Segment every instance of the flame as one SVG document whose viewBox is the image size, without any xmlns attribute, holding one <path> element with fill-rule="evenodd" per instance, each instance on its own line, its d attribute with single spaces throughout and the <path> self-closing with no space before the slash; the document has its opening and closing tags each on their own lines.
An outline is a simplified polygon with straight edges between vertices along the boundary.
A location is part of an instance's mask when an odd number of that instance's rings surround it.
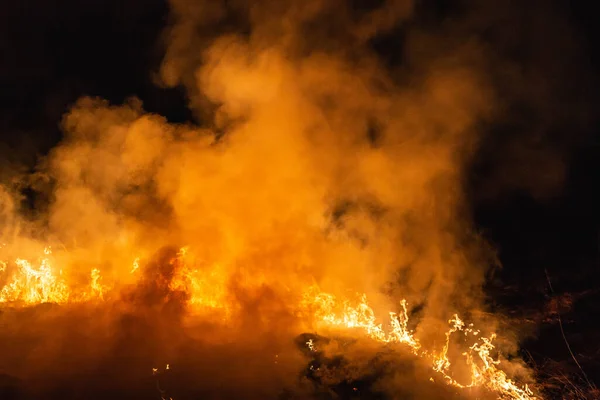
<svg viewBox="0 0 600 400">
<path fill-rule="evenodd" d="M 318 289 L 313 288 L 305 295 L 304 304 L 310 306 L 311 303 L 315 305 L 314 315 L 316 319 L 330 325 L 350 329 L 361 329 L 365 331 L 369 337 L 383 343 L 390 343 L 394 342 L 407 344 L 412 351 L 416 353 L 420 348 L 420 344 L 414 337 L 411 331 L 407 329 L 408 318 L 405 299 L 400 302 L 401 308 L 401 313 L 389 312 L 391 330 L 386 331 L 381 324 L 376 323 L 376 318 L 372 308 L 368 305 L 366 295 L 362 294 L 358 306 L 352 306 L 350 301 L 346 300 L 341 302 L 341 312 L 336 313 L 336 309 L 340 308 L 336 298 L 330 294 L 319 292 Z M 318 292 L 311 298 L 310 293 Z"/>
<path fill-rule="evenodd" d="M 450 326 L 445 335 L 445 343 L 441 349 L 424 349 L 409 326 L 408 305 L 406 300 L 399 301 L 399 312 L 389 312 L 387 324 L 379 322 L 365 294 L 357 295 L 357 301 L 341 299 L 332 294 L 321 291 L 317 286 L 311 286 L 298 301 L 298 308 L 312 320 L 316 327 L 342 329 L 349 332 L 361 332 L 370 339 L 383 344 L 404 346 L 411 353 L 429 363 L 433 372 L 441 377 L 447 384 L 460 389 L 483 388 L 498 394 L 499 398 L 507 399 L 530 400 L 538 399 L 527 385 L 520 386 L 511 380 L 499 367 L 500 361 L 493 358 L 491 354 L 494 348 L 495 332 L 485 338 L 471 324 L 467 324 L 456 314 L 449 321 Z M 99 268 L 94 268 L 90 271 L 88 283 L 81 289 L 68 284 L 68 276 L 52 262 L 52 250 L 48 246 L 35 262 L 18 257 L 12 262 L 0 261 L 0 278 L 5 282 L 0 291 L 0 303 L 13 303 L 27 305 L 43 303 L 56 303 L 60 304 L 95 301 L 106 301 L 106 294 L 115 289 L 116 285 L 103 284 L 103 276 Z M 227 284 L 224 272 L 219 265 L 206 266 L 194 258 L 187 247 L 182 247 L 173 261 L 177 266 L 169 286 L 171 290 L 181 290 L 187 292 L 190 311 L 199 313 L 208 310 L 219 312 L 227 319 L 234 310 L 227 297 Z M 459 333 L 475 338 L 474 343 L 461 353 L 470 373 L 470 381 L 462 383 L 453 377 L 453 369 L 458 362 L 451 362 L 449 354 L 452 336 Z M 140 264 L 140 257 L 135 257 L 131 275 L 136 275 Z M 312 353 L 318 350 L 312 339 L 304 343 Z M 164 369 L 171 369 L 168 363 Z M 154 368 L 152 373 L 156 374 L 158 370 Z"/>
<path fill-rule="evenodd" d="M 412 331 L 408 329 L 408 316 L 406 299 L 401 300 L 399 313 L 389 312 L 389 325 L 387 329 L 381 323 L 377 323 L 375 315 L 367 300 L 366 295 L 361 296 L 358 304 L 354 305 L 348 300 L 338 301 L 334 295 L 319 292 L 313 289 L 312 296 L 304 300 L 305 304 L 310 303 L 310 298 L 316 306 L 315 316 L 322 324 L 349 329 L 361 329 L 369 338 L 382 343 L 396 343 L 404 345 L 414 354 L 431 363 L 432 369 L 443 377 L 446 383 L 460 389 L 483 387 L 499 395 L 499 398 L 529 400 L 537 399 L 527 384 L 521 387 L 507 377 L 506 373 L 497 367 L 500 361 L 493 358 L 490 354 L 496 334 L 492 333 L 489 337 L 481 337 L 462 354 L 471 373 L 471 382 L 462 384 L 452 377 L 452 364 L 448 357 L 448 352 L 450 345 L 450 337 L 457 332 L 461 332 L 467 335 L 479 336 L 480 331 L 473 329 L 472 323 L 465 329 L 465 324 L 456 314 L 449 321 L 451 328 L 445 333 L 446 339 L 445 344 L 439 352 L 424 350 Z M 314 352 L 314 346 L 312 341 L 306 345 Z"/>
<path fill-rule="evenodd" d="M 132 265 L 131 273 L 135 273 L 139 268 L 139 264 L 140 258 L 138 257 L 136 257 L 133 262 Z"/>
<path fill-rule="evenodd" d="M 201 267 L 203 265 L 190 255 L 187 247 L 182 247 L 177 254 L 177 258 L 173 261 L 177 264 L 174 275 L 169 286 L 171 290 L 180 290 L 188 293 L 189 297 L 188 304 L 193 312 L 200 313 L 204 311 L 221 311 L 226 319 L 231 315 L 231 308 L 226 298 L 226 287 L 225 274 L 219 264 Z"/>
<path fill-rule="evenodd" d="M 60 268 L 56 268 L 53 264 L 51 247 L 45 247 L 44 255 L 33 261 L 21 258 L 14 259 L 14 268 L 9 268 L 9 263 L 3 260 L 1 272 L 5 274 L 10 270 L 15 270 L 5 280 L 6 284 L 0 289 L 0 303 L 21 303 L 27 305 L 42 303 L 55 303 L 59 304 L 80 302 L 96 300 L 102 300 L 108 288 L 101 283 L 102 277 L 99 268 L 94 268 L 90 271 L 88 284 L 83 287 L 73 288 L 68 283 L 68 279 Z"/>
<path fill-rule="evenodd" d="M 4 285 L 0 291 L 0 302 L 11 302 L 38 303 L 50 302 L 61 303 L 68 301 L 70 294 L 65 281 L 62 278 L 62 271 L 54 272 L 48 256 L 52 253 L 49 247 L 44 250 L 44 256 L 39 259 L 39 265 L 35 266 L 29 261 L 18 257 L 14 262 L 17 268 L 16 272 L 8 282 Z M 7 270 L 7 263 L 3 262 L 2 273 Z"/>
</svg>

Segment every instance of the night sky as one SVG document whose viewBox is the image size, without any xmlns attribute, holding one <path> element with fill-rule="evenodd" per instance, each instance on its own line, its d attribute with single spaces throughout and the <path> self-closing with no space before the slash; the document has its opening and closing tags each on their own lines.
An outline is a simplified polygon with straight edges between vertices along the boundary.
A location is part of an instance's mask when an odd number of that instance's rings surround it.
<svg viewBox="0 0 600 400">
<path fill-rule="evenodd" d="M 371 43 L 386 61 L 395 66 L 404 62 L 397 50 L 404 37 L 414 28 L 443 32 L 475 6 L 486 10 L 483 22 L 475 19 L 462 27 L 465 37 L 476 36 L 514 63 L 519 76 L 505 86 L 505 118 L 494 124 L 480 128 L 485 132 L 465 183 L 476 228 L 496 247 L 501 268 L 491 270 L 487 284 L 490 307 L 512 314 L 541 320 L 540 332 L 523 347 L 535 359 L 570 363 L 570 357 L 555 320 L 543 320 L 553 299 L 569 299 L 562 318 L 566 335 L 590 378 L 600 384 L 600 330 L 592 320 L 600 310 L 600 169 L 600 125 L 597 116 L 600 45 L 593 1 L 507 1 L 505 6 L 491 6 L 482 1 L 427 0 L 418 2 L 417 14 L 409 27 L 398 29 Z M 188 109 L 185 89 L 157 86 L 155 77 L 165 51 L 164 29 L 170 23 L 167 2 L 159 0 L 25 0 L 2 2 L 0 9 L 0 134 L 0 177 L 4 180 L 35 170 L 36 162 L 61 140 L 61 117 L 80 96 L 98 96 L 118 105 L 131 96 L 140 97 L 147 111 L 164 115 L 169 121 L 201 123 Z M 34 189 L 23 187 L 25 211 L 38 205 Z M 507 77 L 501 71 L 496 77 L 501 88 Z M 358 7 L 368 7 L 368 1 L 356 2 Z M 548 277 L 552 282 L 554 293 L 549 290 Z"/>
</svg>

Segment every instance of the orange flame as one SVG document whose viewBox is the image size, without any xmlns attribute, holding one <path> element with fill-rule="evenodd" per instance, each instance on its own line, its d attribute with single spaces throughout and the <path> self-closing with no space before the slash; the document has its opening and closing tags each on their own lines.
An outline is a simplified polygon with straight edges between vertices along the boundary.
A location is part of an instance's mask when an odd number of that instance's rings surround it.
<svg viewBox="0 0 600 400">
<path fill-rule="evenodd" d="M 494 346 L 492 342 L 497 337 L 494 332 L 489 338 L 483 337 L 462 354 L 471 372 L 471 382 L 467 384 L 462 384 L 450 376 L 452 365 L 448 357 L 451 335 L 460 331 L 466 335 L 471 334 L 476 337 L 480 332 L 473 329 L 472 324 L 465 328 L 464 322 L 456 315 L 449 321 L 451 328 L 445 333 L 446 339 L 444 347 L 439 351 L 426 351 L 408 328 L 407 300 L 400 301 L 401 310 L 399 314 L 390 312 L 389 328 L 385 329 L 382 324 L 376 322 L 374 312 L 367 302 L 366 296 L 362 295 L 359 303 L 354 306 L 347 300 L 338 301 L 333 295 L 320 292 L 313 288 L 312 302 L 318 306 L 314 314 L 315 318 L 328 325 L 349 329 L 362 329 L 369 338 L 384 343 L 399 343 L 407 346 L 412 353 L 431 363 L 433 370 L 440 374 L 448 384 L 460 389 L 482 387 L 496 393 L 502 398 L 525 400 L 537 399 L 527 385 L 521 387 L 507 377 L 506 373 L 498 368 L 499 361 L 493 359 L 490 353 Z M 310 300 L 305 298 L 305 304 L 309 304 Z M 311 342 L 309 348 L 313 347 Z"/>
<path fill-rule="evenodd" d="M 368 338 L 381 343 L 401 345 L 418 357 L 431 364 L 432 370 L 441 376 L 446 383 L 457 388 L 484 388 L 498 394 L 499 398 L 526 400 L 538 399 L 527 385 L 520 386 L 511 380 L 499 367 L 500 362 L 491 356 L 496 336 L 494 332 L 488 337 L 479 337 L 462 355 L 470 371 L 470 383 L 461 383 L 452 377 L 453 365 L 448 356 L 451 336 L 459 332 L 476 337 L 481 333 L 470 324 L 466 325 L 456 314 L 449 320 L 450 328 L 445 334 L 446 340 L 441 350 L 425 349 L 408 326 L 409 319 L 406 300 L 400 300 L 400 312 L 389 312 L 389 321 L 386 327 L 378 321 L 364 294 L 359 296 L 359 301 L 354 303 L 347 299 L 339 299 L 332 294 L 323 292 L 316 286 L 311 286 L 299 301 L 298 309 L 309 313 L 309 318 L 318 326 L 363 332 Z M 0 303 L 12 303 L 30 305 L 49 302 L 58 304 L 105 300 L 105 294 L 115 287 L 102 284 L 103 278 L 99 269 L 95 268 L 90 271 L 88 284 L 78 291 L 71 287 L 61 269 L 54 267 L 51 257 L 52 253 L 48 246 L 36 263 L 18 257 L 12 264 L 5 261 L 0 262 L 0 276 L 5 283 L 0 290 Z M 227 317 L 231 314 L 232 308 L 226 298 L 226 283 L 218 266 L 203 269 L 190 255 L 185 247 L 180 249 L 174 262 L 178 263 L 169 289 L 185 291 L 189 295 L 188 304 L 192 311 L 212 310 L 220 312 Z M 133 262 L 132 275 L 138 272 L 140 259 L 136 258 Z M 317 351 L 314 342 L 310 339 L 306 344 L 311 351 Z"/>
</svg>

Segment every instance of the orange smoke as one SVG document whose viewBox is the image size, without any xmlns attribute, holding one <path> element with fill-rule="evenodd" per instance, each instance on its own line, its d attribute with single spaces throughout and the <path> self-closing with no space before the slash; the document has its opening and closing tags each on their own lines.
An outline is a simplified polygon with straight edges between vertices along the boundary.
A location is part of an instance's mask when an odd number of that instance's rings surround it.
<svg viewBox="0 0 600 400">
<path fill-rule="evenodd" d="M 2 198 L 13 228 L 4 232 L 0 272 L 0 302 L 17 306 L 49 302 L 70 305 L 103 303 L 107 314 L 129 312 L 151 319 L 174 318 L 156 326 L 156 349 L 183 343 L 172 331 L 220 346 L 239 346 L 253 353 L 270 341 L 279 345 L 295 335 L 312 330 L 334 331 L 395 345 L 422 360 L 433 378 L 459 388 L 481 388 L 509 398 L 532 399 L 528 387 L 511 382 L 492 356 L 493 329 L 469 343 L 462 342 L 454 353 L 448 350 L 455 333 L 475 334 L 455 314 L 469 313 L 476 320 L 486 260 L 463 209 L 462 173 L 474 149 L 477 123 L 490 116 L 495 101 L 484 71 L 480 70 L 481 49 L 474 44 L 459 45 L 431 59 L 415 61 L 419 69 L 406 85 L 398 82 L 367 46 L 368 38 L 381 30 L 388 30 L 410 14 L 410 3 L 390 1 L 354 26 L 345 11 L 318 1 L 294 2 L 288 7 L 268 3 L 275 16 L 242 6 L 254 28 L 249 36 L 224 35 L 213 38 L 196 38 L 194 29 L 218 21 L 226 10 L 215 4 L 173 1 L 175 24 L 162 72 L 164 82 L 187 84 L 193 109 L 202 116 L 210 104 L 212 120 L 205 127 L 170 124 L 160 116 L 147 114 L 137 99 L 118 107 L 98 99 L 83 98 L 66 114 L 63 123 L 65 137 L 39 168 L 54 185 L 49 213 L 32 222 L 18 219 L 8 195 Z M 338 31 L 322 43 L 304 35 L 307 21 L 332 15 L 340 19 Z M 180 250 L 166 261 L 156 261 L 155 251 L 172 246 Z M 236 379 L 249 382 L 256 378 L 237 364 Z M 272 369 L 272 356 L 263 355 L 260 368 Z M 170 303 L 178 312 L 157 312 Z M 286 371 L 298 372 L 296 359 Z M 462 372 L 453 372 L 454 365 L 463 363 Z M 391 311 L 389 323 L 379 319 Z M 362 300 L 351 305 L 356 292 Z"/>
</svg>

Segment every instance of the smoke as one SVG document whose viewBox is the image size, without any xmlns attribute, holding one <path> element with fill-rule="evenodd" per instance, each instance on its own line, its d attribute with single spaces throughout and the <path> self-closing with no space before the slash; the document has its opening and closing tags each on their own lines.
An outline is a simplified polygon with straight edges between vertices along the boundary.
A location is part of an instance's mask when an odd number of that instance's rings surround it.
<svg viewBox="0 0 600 400">
<path fill-rule="evenodd" d="M 239 397 L 238 384 L 249 397 L 273 398 L 289 387 L 313 393 L 295 380 L 306 363 L 290 339 L 310 328 L 310 323 L 297 318 L 297 300 L 311 285 L 339 295 L 366 293 L 378 313 L 397 309 L 400 298 L 408 299 L 418 338 L 427 345 L 442 340 L 449 316 L 458 311 L 492 327 L 499 321 L 484 314 L 481 287 L 491 256 L 470 221 L 465 183 L 485 128 L 503 114 L 506 99 L 501 96 L 491 51 L 483 42 L 452 25 L 436 34 L 410 28 L 419 16 L 412 1 L 382 1 L 377 7 L 346 1 L 172 1 L 171 25 L 165 34 L 166 55 L 157 78 L 164 86 L 184 85 L 199 125 L 171 125 L 163 117 L 145 112 L 139 99 L 115 106 L 101 99 L 81 98 L 63 118 L 64 140 L 40 163 L 36 179 L 44 184 L 50 198 L 47 213 L 27 222 L 17 217 L 17 207 L 3 191 L 0 201 L 6 256 L 55 242 L 57 262 L 69 277 L 98 268 L 105 282 L 116 282 L 117 294 L 109 305 L 79 306 L 66 310 L 11 311 L 1 319 L 14 321 L 5 337 L 21 337 L 39 324 L 60 326 L 51 336 L 47 328 L 34 339 L 53 342 L 44 350 L 24 350 L 28 358 L 11 364 L 16 376 L 37 377 L 54 368 L 51 361 L 68 357 L 74 364 L 54 372 L 81 370 L 86 377 L 73 387 L 72 395 L 81 395 L 91 380 L 103 375 L 124 379 L 105 383 L 108 398 L 139 390 L 151 365 L 176 361 L 187 373 L 201 377 L 202 388 L 192 394 L 216 398 Z M 204 274 L 212 278 L 221 301 L 235 306 L 233 321 L 223 324 L 210 315 L 200 320 L 188 318 L 189 291 L 173 289 L 175 249 L 190 247 Z M 399 376 L 393 363 L 407 364 L 406 357 L 388 356 L 379 388 L 390 396 L 412 376 L 426 376 L 418 370 Z M 363 376 L 373 368 L 363 344 L 346 353 L 353 372 L 336 372 L 337 376 Z M 399 65 L 389 65 L 374 49 L 374 42 L 385 35 L 401 58 Z M 443 389 L 426 386 L 424 395 L 449 398 Z M 132 260 L 145 260 L 143 276 L 132 274 Z M 461 19 L 461 29 L 474 22 Z M 195 389 L 189 380 L 178 385 Z M 78 343 L 73 351 L 65 343 Z"/>
<path fill-rule="evenodd" d="M 477 124 L 492 116 L 495 101 L 485 69 L 485 51 L 476 41 L 433 43 L 412 51 L 410 43 L 397 42 L 399 53 L 405 45 L 408 69 L 400 80 L 369 46 L 372 38 L 405 27 L 411 17 L 413 5 L 408 1 L 384 2 L 379 8 L 351 7 L 345 2 L 310 2 L 292 2 L 285 7 L 273 1 L 250 5 L 243 2 L 223 3 L 173 2 L 175 21 L 161 74 L 167 84 L 184 83 L 191 94 L 191 106 L 201 115 L 210 108 L 219 148 L 226 149 L 215 176 L 219 189 L 195 176 L 198 187 L 211 187 L 191 209 L 219 210 L 236 224 L 236 241 L 244 237 L 260 238 L 259 226 L 287 220 L 291 231 L 317 233 L 316 243 L 299 243 L 299 248 L 318 249 L 326 232 L 326 249 L 310 252 L 313 257 L 307 271 L 322 285 L 336 285 L 371 294 L 386 288 L 425 308 L 426 315 L 443 320 L 456 304 L 474 299 L 484 271 L 474 253 L 473 236 L 461 210 L 464 167 L 475 148 Z M 230 32 L 230 19 L 244 19 L 245 32 Z M 276 231 L 290 246 L 285 225 Z M 273 242 L 269 228 L 258 243 Z M 212 202 L 208 193 L 226 193 Z M 231 198 L 232 208 L 225 210 L 224 197 Z M 465 290 L 474 295 L 467 299 L 462 294 Z M 279 271 L 289 271 L 281 261 Z M 418 54 L 429 47 L 432 54 Z M 258 221 L 248 219 L 256 212 Z M 225 186 L 236 187 L 233 194 Z"/>
<path fill-rule="evenodd" d="M 468 19 L 457 24 L 463 30 L 470 30 L 481 34 L 493 48 L 489 60 L 493 67 L 487 69 L 493 80 L 497 101 L 495 123 L 481 138 L 477 154 L 473 161 L 471 181 L 471 195 L 476 202 L 492 203 L 518 192 L 529 196 L 538 201 L 555 198 L 560 195 L 569 175 L 569 166 L 580 147 L 589 136 L 597 120 L 594 113 L 598 80 L 590 61 L 590 49 L 583 32 L 575 23 L 574 7 L 568 2 L 559 1 L 547 2 L 536 1 L 517 6 L 507 3 L 490 5 L 484 2 L 469 1 L 472 11 Z"/>
<path fill-rule="evenodd" d="M 192 92 L 199 93 L 214 106 L 214 130 L 169 125 L 159 116 L 145 114 L 136 102 L 118 108 L 96 99 L 82 99 L 64 119 L 65 140 L 48 157 L 48 172 L 56 182 L 48 223 L 50 229 L 64 245 L 85 248 L 87 259 L 106 261 L 108 254 L 134 256 L 130 250 L 153 249 L 165 244 L 193 246 L 207 265 L 222 264 L 228 277 L 245 276 L 283 288 L 315 283 L 335 292 L 343 288 L 375 295 L 387 287 L 423 307 L 432 318 L 445 319 L 451 309 L 465 302 L 464 290 L 471 293 L 480 285 L 483 269 L 467 260 L 471 240 L 467 221 L 460 219 L 462 169 L 473 147 L 476 123 L 490 114 L 494 101 L 483 73 L 466 61 L 479 57 L 476 45 L 467 44 L 436 57 L 410 79 L 410 85 L 398 86 L 365 44 L 365 31 L 372 31 L 382 10 L 368 12 L 359 34 L 351 30 L 351 9 L 314 2 L 286 6 L 258 7 L 243 11 L 250 17 L 251 35 L 225 34 L 214 39 L 206 48 L 194 50 L 202 53 L 200 63 L 194 66 Z M 341 25 L 322 43 L 302 35 L 313 22 L 333 16 Z M 175 14 L 195 15 L 192 5 L 174 3 Z M 405 10 L 405 3 L 385 6 Z M 177 48 L 180 40 L 176 35 L 172 47 Z M 330 53 L 334 42 L 339 52 Z"/>
</svg>

